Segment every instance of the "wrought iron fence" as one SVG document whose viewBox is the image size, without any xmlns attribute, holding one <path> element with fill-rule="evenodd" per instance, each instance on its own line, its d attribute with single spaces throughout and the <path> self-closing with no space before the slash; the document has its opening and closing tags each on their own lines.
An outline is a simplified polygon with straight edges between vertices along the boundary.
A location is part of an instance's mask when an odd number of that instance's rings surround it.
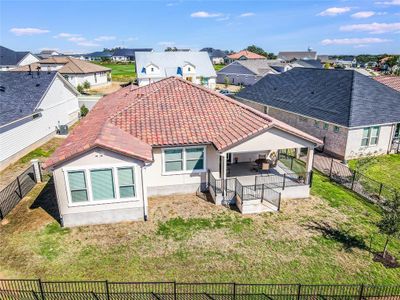
<svg viewBox="0 0 400 300">
<path fill-rule="evenodd" d="M 9 184 L 0 192 L 0 220 L 4 218 L 36 184 L 38 180 L 36 177 L 34 167 L 33 165 L 32 165 L 19 175 Z"/>
<path fill-rule="evenodd" d="M 255 176 L 255 185 L 261 184 L 265 184 L 269 187 L 274 188 L 282 188 L 283 190 L 287 187 L 306 185 L 311 184 L 312 172 L 290 172 L 292 173 L 278 174 L 271 174 L 259 175 Z"/>
<path fill-rule="evenodd" d="M 400 285 L 385 286 L 381 285 L 312 285 L 290 284 L 255 284 L 233 283 L 189 283 L 167 282 L 119 282 L 97 281 L 85 281 L 55 282 L 36 280 L 0 280 L 0 299 L 5 300 L 88 300 L 126 300 L 130 299 L 147 300 L 183 300 L 187 299 L 202 300 L 229 300 L 266 299 L 299 300 L 329 299 L 368 300 L 378 299 L 393 300 L 400 298 Z"/>
</svg>

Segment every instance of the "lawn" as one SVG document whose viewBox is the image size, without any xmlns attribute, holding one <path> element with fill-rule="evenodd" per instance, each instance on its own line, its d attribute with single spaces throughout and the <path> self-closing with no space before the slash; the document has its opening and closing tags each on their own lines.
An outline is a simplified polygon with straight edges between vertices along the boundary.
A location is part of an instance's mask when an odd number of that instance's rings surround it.
<svg viewBox="0 0 400 300">
<path fill-rule="evenodd" d="M 369 177 L 385 184 L 391 186 L 400 190 L 400 154 L 391 154 L 389 155 L 385 155 L 367 158 L 352 160 L 349 163 L 350 168 L 354 169 L 360 172 Z"/>
<path fill-rule="evenodd" d="M 92 62 L 101 65 L 105 67 L 110 68 L 112 69 L 111 73 L 112 79 L 113 81 L 124 82 L 128 82 L 136 79 L 136 73 L 135 64 L 131 63 L 120 64 L 114 63 L 112 63 Z"/>
<path fill-rule="evenodd" d="M 371 241 L 373 250 L 381 250 L 384 240 L 377 232 L 375 223 L 380 217 L 379 209 L 331 182 L 325 177 L 315 173 L 311 199 L 283 201 L 281 213 L 266 213 L 261 215 L 243 216 L 236 211 L 214 205 L 193 195 L 180 195 L 150 199 L 149 222 L 135 222 L 64 229 L 50 216 L 54 214 L 54 195 L 50 184 L 39 184 L 0 225 L 0 235 L 2 239 L 2 249 L 0 253 L 0 276 L 24 278 L 39 277 L 54 280 L 104 279 L 127 281 L 157 281 L 174 280 L 187 282 L 192 281 L 298 283 L 361 283 L 392 284 L 400 282 L 400 273 L 398 269 L 387 269 L 380 264 L 372 261 L 373 256 L 369 248 Z M 390 243 L 389 250 L 399 258 L 400 241 L 396 240 Z"/>
<path fill-rule="evenodd" d="M 220 70 L 226 66 L 225 64 L 215 64 L 213 65 L 214 67 L 215 71 L 219 71 Z"/>
</svg>

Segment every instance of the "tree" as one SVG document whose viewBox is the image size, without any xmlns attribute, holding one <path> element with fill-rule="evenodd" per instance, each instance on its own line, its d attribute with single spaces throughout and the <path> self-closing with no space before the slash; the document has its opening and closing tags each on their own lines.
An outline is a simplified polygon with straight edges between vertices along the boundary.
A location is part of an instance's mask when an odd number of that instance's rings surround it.
<svg viewBox="0 0 400 300">
<path fill-rule="evenodd" d="M 379 230 L 382 234 L 386 235 L 386 239 L 383 252 L 383 258 L 385 258 L 387 251 L 387 249 L 390 239 L 394 237 L 400 237 L 400 199 L 399 195 L 396 195 L 394 200 L 386 200 L 383 205 L 384 209 L 382 218 L 377 224 Z"/>
<path fill-rule="evenodd" d="M 168 52 L 174 52 L 178 51 L 177 47 L 168 47 L 163 51 Z"/>
<path fill-rule="evenodd" d="M 224 82 L 225 88 L 227 88 L 229 84 L 229 79 L 226 75 L 224 78 Z"/>
<path fill-rule="evenodd" d="M 87 80 L 83 83 L 83 88 L 85 89 L 89 89 L 91 85 L 90 84 Z"/>
<path fill-rule="evenodd" d="M 83 93 L 84 91 L 84 89 L 82 85 L 78 84 L 77 86 L 77 90 L 79 93 Z"/>
<path fill-rule="evenodd" d="M 80 108 L 80 113 L 81 117 L 85 117 L 89 111 L 89 109 L 83 104 Z"/>
<path fill-rule="evenodd" d="M 275 53 L 269 53 L 267 52 L 262 48 L 255 45 L 249 45 L 245 50 L 258 54 L 264 56 L 269 59 L 274 59 L 277 57 L 273 54 Z"/>
</svg>

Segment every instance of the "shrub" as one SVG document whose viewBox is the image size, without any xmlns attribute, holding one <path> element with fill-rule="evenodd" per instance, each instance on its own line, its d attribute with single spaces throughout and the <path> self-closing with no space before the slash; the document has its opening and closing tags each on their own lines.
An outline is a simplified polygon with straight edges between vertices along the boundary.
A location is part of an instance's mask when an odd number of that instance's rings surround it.
<svg viewBox="0 0 400 300">
<path fill-rule="evenodd" d="M 80 107 L 80 113 L 81 117 L 84 117 L 88 114 L 89 110 L 84 104 Z"/>
<path fill-rule="evenodd" d="M 85 89 L 89 89 L 91 85 L 90 84 L 88 81 L 85 81 L 83 84 L 83 88 Z"/>
<path fill-rule="evenodd" d="M 78 84 L 77 87 L 77 89 L 79 93 L 83 93 L 84 91 L 84 89 L 82 85 Z"/>
</svg>

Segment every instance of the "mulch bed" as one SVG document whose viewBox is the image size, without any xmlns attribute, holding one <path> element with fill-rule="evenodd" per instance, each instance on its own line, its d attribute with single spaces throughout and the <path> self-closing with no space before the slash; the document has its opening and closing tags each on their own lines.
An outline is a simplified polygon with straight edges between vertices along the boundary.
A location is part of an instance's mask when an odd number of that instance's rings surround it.
<svg viewBox="0 0 400 300">
<path fill-rule="evenodd" d="M 382 263 L 386 268 L 399 268 L 400 266 L 400 262 L 396 261 L 398 260 L 388 252 L 387 251 L 385 257 L 383 257 L 383 252 L 379 252 L 374 255 L 373 261 Z"/>
</svg>

